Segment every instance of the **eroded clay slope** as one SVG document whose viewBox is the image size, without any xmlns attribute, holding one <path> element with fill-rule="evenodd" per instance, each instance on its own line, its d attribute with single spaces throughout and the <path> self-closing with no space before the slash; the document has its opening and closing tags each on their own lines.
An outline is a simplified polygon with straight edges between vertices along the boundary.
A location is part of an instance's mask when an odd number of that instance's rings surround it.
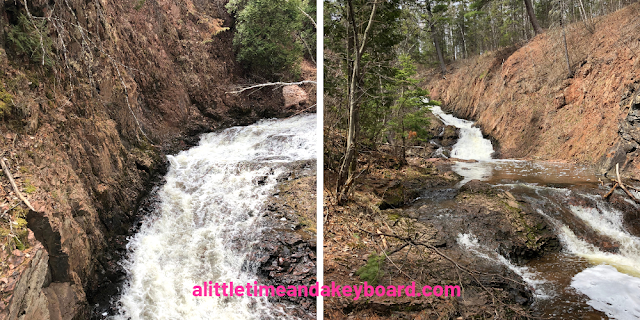
<svg viewBox="0 0 640 320">
<path fill-rule="evenodd" d="M 443 79 L 434 71 L 425 72 L 430 82 L 426 85 L 434 99 L 442 100 L 445 109 L 460 117 L 477 121 L 484 134 L 496 140 L 500 158 L 529 158 L 547 160 L 560 160 L 597 165 L 601 172 L 614 172 L 616 163 L 621 164 L 625 176 L 640 179 L 640 99 L 638 95 L 640 84 L 640 22 L 637 18 L 640 6 L 636 3 L 614 13 L 594 20 L 594 33 L 590 33 L 582 22 L 567 27 L 567 42 L 573 77 L 568 76 L 561 30 L 549 30 L 520 47 L 508 48 L 456 63 L 449 67 L 451 72 Z"/>
</svg>

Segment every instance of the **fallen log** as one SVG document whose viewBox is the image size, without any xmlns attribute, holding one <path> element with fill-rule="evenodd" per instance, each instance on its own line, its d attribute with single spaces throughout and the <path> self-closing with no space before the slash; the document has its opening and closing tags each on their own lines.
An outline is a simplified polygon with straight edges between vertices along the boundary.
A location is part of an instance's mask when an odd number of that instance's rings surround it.
<svg viewBox="0 0 640 320">
<path fill-rule="evenodd" d="M 623 190 L 629 197 L 637 203 L 640 203 L 640 200 L 636 199 L 627 189 L 622 182 L 619 173 L 619 164 L 616 164 L 616 173 L 618 181 L 618 183 Z"/>
</svg>

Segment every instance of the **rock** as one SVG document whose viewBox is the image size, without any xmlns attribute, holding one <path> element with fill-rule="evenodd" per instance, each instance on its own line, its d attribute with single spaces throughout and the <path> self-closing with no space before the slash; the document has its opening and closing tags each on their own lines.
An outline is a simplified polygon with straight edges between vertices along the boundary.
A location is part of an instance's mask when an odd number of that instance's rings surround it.
<svg viewBox="0 0 640 320">
<path fill-rule="evenodd" d="M 459 131 L 456 127 L 449 125 L 444 128 L 444 132 L 442 138 L 442 143 L 441 143 L 443 147 L 448 147 L 452 146 L 457 142 L 459 135 Z"/>
<path fill-rule="evenodd" d="M 553 105 L 557 111 L 558 108 L 559 109 L 560 109 L 566 105 L 566 102 L 565 97 L 563 93 L 559 93 L 561 94 L 556 95 L 553 101 Z"/>
<path fill-rule="evenodd" d="M 36 250 L 33 258 L 28 264 L 27 268 L 22 271 L 19 275 L 12 292 L 12 296 L 8 304 L 8 308 L 6 308 L 0 312 L 0 318 L 8 320 L 14 320 L 21 316 L 21 319 L 39 319 L 46 320 L 50 319 L 47 298 L 44 292 L 43 287 L 47 286 L 49 277 L 48 266 L 49 255 L 39 244 L 35 249 Z M 5 288 L 6 291 L 11 288 Z M 9 282 L 13 281 L 9 278 Z"/>
<path fill-rule="evenodd" d="M 382 197 L 382 201 L 379 205 L 380 210 L 399 208 L 403 206 L 405 202 L 404 195 L 405 189 L 403 184 L 398 182 L 386 189 Z"/>
<path fill-rule="evenodd" d="M 479 180 L 471 180 L 461 187 L 460 190 L 461 192 L 480 193 L 488 193 L 492 192 L 492 187 L 489 183 L 483 182 Z"/>
<path fill-rule="evenodd" d="M 292 85 L 283 87 L 284 105 L 285 109 L 293 108 L 297 110 L 302 110 L 308 103 L 308 94 L 300 87 L 296 85 Z"/>
</svg>

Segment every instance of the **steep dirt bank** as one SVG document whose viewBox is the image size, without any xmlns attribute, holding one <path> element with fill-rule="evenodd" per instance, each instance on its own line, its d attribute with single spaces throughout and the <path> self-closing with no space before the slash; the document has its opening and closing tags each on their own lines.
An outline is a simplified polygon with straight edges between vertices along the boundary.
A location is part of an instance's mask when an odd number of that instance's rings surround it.
<svg viewBox="0 0 640 320">
<path fill-rule="evenodd" d="M 282 91 L 265 90 L 249 95 L 225 94 L 239 84 L 248 83 L 242 69 L 235 61 L 231 43 L 233 22 L 224 8 L 225 1 L 218 2 L 181 0 L 116 2 L 100 1 L 39 1 L 28 1 L 28 13 L 21 1 L 4 1 L 0 3 L 0 106 L 2 119 L 0 126 L 2 151 L 22 193 L 27 195 L 37 211 L 27 213 L 20 205 L 12 209 L 19 202 L 4 176 L 1 202 L 3 230 L 9 230 L 9 220 L 28 223 L 31 232 L 21 225 L 24 235 L 13 236 L 10 232 L 2 232 L 0 319 L 83 319 L 88 317 L 88 299 L 107 284 L 116 281 L 120 274 L 112 272 L 116 249 L 124 247 L 124 236 L 136 219 L 136 207 L 149 188 L 151 178 L 163 172 L 164 155 L 185 148 L 196 141 L 198 133 L 235 125 L 251 123 L 261 118 L 292 114 L 300 105 L 285 110 Z M 47 60 L 46 66 L 32 59 L 34 52 L 21 52 L 9 38 L 9 33 L 26 29 L 19 16 L 29 14 L 34 16 L 30 21 L 46 23 L 41 33 L 33 32 L 28 36 L 38 42 L 42 34 Z M 24 241 L 24 248 L 17 245 L 16 237 Z"/>
<path fill-rule="evenodd" d="M 425 87 L 431 91 L 432 98 L 442 101 L 446 110 L 459 117 L 476 121 L 483 131 L 497 142 L 498 158 L 526 158 L 569 161 L 596 165 L 599 171 L 611 173 L 616 163 L 620 163 L 627 177 L 640 180 L 640 84 L 640 45 L 638 16 L 640 4 L 636 3 L 612 14 L 594 20 L 595 31 L 592 35 L 581 22 L 567 27 L 567 40 L 573 77 L 568 78 L 561 30 L 548 30 L 521 47 L 508 48 L 449 65 L 450 72 L 443 80 L 434 69 L 422 73 L 429 80 Z"/>
</svg>

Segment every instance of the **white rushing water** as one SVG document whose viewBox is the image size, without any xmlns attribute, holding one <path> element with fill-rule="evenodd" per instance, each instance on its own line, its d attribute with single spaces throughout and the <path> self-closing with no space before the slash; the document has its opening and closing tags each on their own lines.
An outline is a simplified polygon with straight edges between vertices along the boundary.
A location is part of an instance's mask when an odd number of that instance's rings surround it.
<svg viewBox="0 0 640 320">
<path fill-rule="evenodd" d="M 494 250 L 489 249 L 481 245 L 473 234 L 464 233 L 466 234 L 458 234 L 457 243 L 462 247 L 478 256 L 498 264 L 503 265 L 520 276 L 526 284 L 533 288 L 534 296 L 539 299 L 547 299 L 553 297 L 553 293 L 546 289 L 543 285 L 547 283 L 540 274 L 524 266 L 518 266 L 514 264 Z"/>
<path fill-rule="evenodd" d="M 640 319 L 640 279 L 618 272 L 614 267 L 606 265 L 600 265 L 586 269 L 575 276 L 572 280 L 571 287 L 591 298 L 588 302 L 593 308 L 605 312 L 611 319 L 628 320 Z"/>
<path fill-rule="evenodd" d="M 120 314 L 113 319 L 250 319 L 283 317 L 265 298 L 233 297 L 193 297 L 193 287 L 207 281 L 243 284 L 257 282 L 254 267 L 246 258 L 253 244 L 260 240 L 262 214 L 264 202 L 274 191 L 279 176 L 286 172 L 284 165 L 292 161 L 316 159 L 316 114 L 299 116 L 284 120 L 265 120 L 251 126 L 230 128 L 221 132 L 204 134 L 198 146 L 168 157 L 171 165 L 164 185 L 159 194 L 161 201 L 156 213 L 145 220 L 141 229 L 128 243 L 130 254 L 124 266 L 129 276 L 119 303 Z"/>
<path fill-rule="evenodd" d="M 447 125 L 452 125 L 460 129 L 460 136 L 451 153 L 451 158 L 479 160 L 473 163 L 459 162 L 453 166 L 454 171 L 464 177 L 461 185 L 473 179 L 499 181 L 514 181 L 501 186 L 532 188 L 542 200 L 548 192 L 560 199 L 565 199 L 571 196 L 586 197 L 596 204 L 596 208 L 556 203 L 547 198 L 547 209 L 537 211 L 552 223 L 566 251 L 574 255 L 587 259 L 593 266 L 583 270 L 574 275 L 570 286 L 579 293 L 588 297 L 587 303 L 592 307 L 605 313 L 612 319 L 640 319 L 640 238 L 632 235 L 625 228 L 623 222 L 623 213 L 615 209 L 599 196 L 576 194 L 569 189 L 544 186 L 550 183 L 578 183 L 598 181 L 594 175 L 585 168 L 576 168 L 570 164 L 513 160 L 491 160 L 493 149 L 489 140 L 483 138 L 480 129 L 473 127 L 473 122 L 456 118 L 443 112 L 437 105 L 431 109 Z M 515 265 L 496 252 L 482 246 L 472 234 L 460 234 L 457 239 L 460 246 L 481 257 L 505 266 L 521 276 L 525 282 L 534 288 L 534 293 L 537 298 L 561 299 L 547 286 L 542 274 L 529 268 Z M 614 253 L 604 251 L 577 236 L 570 227 L 552 216 L 553 210 L 561 211 L 558 205 L 568 209 L 571 214 L 581 220 L 594 231 L 615 241 L 619 246 L 619 250 Z"/>
<path fill-rule="evenodd" d="M 460 130 L 459 138 L 451 151 L 451 158 L 466 160 L 477 160 L 473 162 L 456 162 L 451 169 L 465 178 L 459 184 L 460 186 L 471 180 L 480 180 L 485 181 L 494 178 L 526 182 L 566 183 L 568 181 L 597 181 L 592 172 L 586 168 L 578 168 L 572 164 L 535 161 L 529 161 L 510 159 L 492 159 L 494 150 L 490 140 L 484 138 L 480 129 L 474 126 L 474 122 L 457 118 L 449 114 L 444 113 L 438 105 L 431 108 L 432 113 L 440 118 L 444 124 L 454 126 Z M 441 156 L 443 148 L 439 148 L 437 156 Z"/>
<path fill-rule="evenodd" d="M 442 120 L 445 125 L 451 125 L 460 129 L 460 133 L 458 141 L 453 147 L 451 153 L 451 157 L 466 160 L 491 160 L 494 151 L 491 142 L 483 137 L 480 128 L 474 127 L 474 122 L 457 118 L 451 115 L 444 113 L 439 106 L 431 106 L 431 112 Z"/>
<path fill-rule="evenodd" d="M 578 237 L 570 227 L 540 210 L 537 211 L 554 225 L 565 250 L 572 254 L 586 259 L 595 266 L 586 269 L 578 273 L 572 278 L 571 285 L 576 291 L 588 297 L 587 303 L 595 309 L 604 312 L 612 319 L 638 319 L 640 315 L 640 274 L 640 238 L 633 236 L 626 231 L 622 222 L 623 214 L 606 203 L 598 196 L 585 196 L 596 202 L 596 208 L 569 205 L 572 214 L 579 218 L 596 232 L 618 242 L 620 246 L 617 253 L 606 252 Z M 565 189 L 554 191 L 564 194 L 569 192 Z M 541 187 L 531 186 L 541 191 Z"/>
</svg>

